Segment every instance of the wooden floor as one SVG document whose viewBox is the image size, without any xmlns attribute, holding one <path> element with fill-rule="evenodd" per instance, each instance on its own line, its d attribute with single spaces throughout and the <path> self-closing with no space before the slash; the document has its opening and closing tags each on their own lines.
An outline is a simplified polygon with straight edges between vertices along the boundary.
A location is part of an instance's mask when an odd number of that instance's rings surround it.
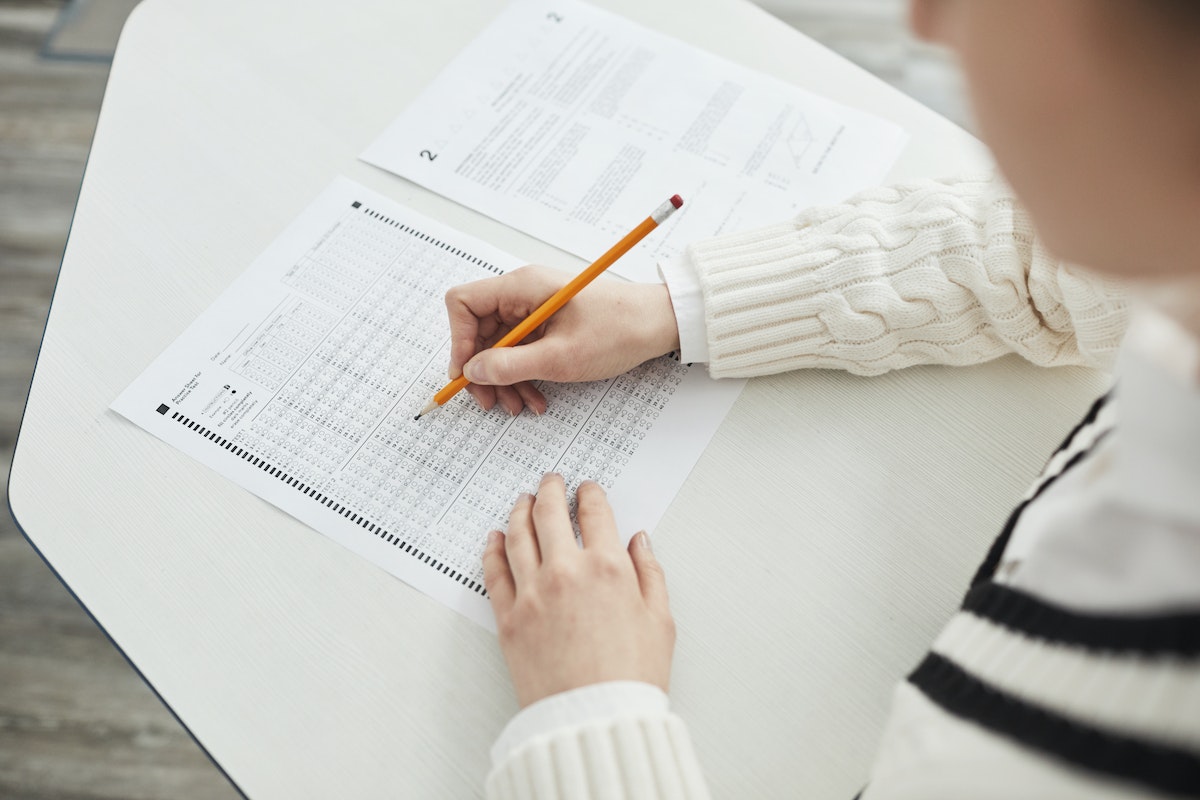
<svg viewBox="0 0 1200 800">
<path fill-rule="evenodd" d="M 70 596 L 15 528 L 7 512 L 0 515 L 0 798 L 75 800 L 154 798 L 233 798 L 237 793 Z M 44 60 L 37 55 L 63 3 L 8 0 L 0 5 L 0 469 L 6 486 L 14 441 L 107 75 L 107 64 Z"/>
<path fill-rule="evenodd" d="M 237 797 L 236 792 L 59 583 L 5 514 L 0 514 L 0 799 L 69 800 Z M 49 0 L 0 0 L 0 468 L 5 487 L 18 425 L 107 75 L 104 63 L 72 63 L 41 58 L 38 54 L 63 5 Z M 903 32 L 903 0 L 761 0 L 765 7 L 955 120 L 967 124 L 956 72 L 940 54 L 913 43 Z M 128 3 L 108 0 L 112 14 L 123 14 Z"/>
</svg>

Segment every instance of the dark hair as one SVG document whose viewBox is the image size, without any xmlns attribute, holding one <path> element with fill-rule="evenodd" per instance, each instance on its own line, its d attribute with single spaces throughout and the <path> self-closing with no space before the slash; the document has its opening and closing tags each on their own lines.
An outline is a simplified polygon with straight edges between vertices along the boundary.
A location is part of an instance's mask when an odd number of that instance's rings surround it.
<svg viewBox="0 0 1200 800">
<path fill-rule="evenodd" d="M 1131 45 L 1143 54 L 1169 44 L 1167 50 L 1173 57 L 1184 55 L 1190 58 L 1200 54 L 1200 49 L 1196 46 L 1200 37 L 1200 0 L 1108 0 L 1095 3 L 1094 7 L 1103 12 L 1113 42 L 1122 41 L 1127 45 Z"/>
<path fill-rule="evenodd" d="M 1125 19 L 1139 18 L 1154 22 L 1176 26 L 1200 25 L 1200 3 L 1195 0 L 1107 0 L 1095 4 L 1116 16 L 1123 15 Z"/>
<path fill-rule="evenodd" d="M 1121 4 L 1132 8 L 1150 10 L 1161 18 L 1161 22 L 1174 26 L 1186 26 L 1189 33 L 1200 33 L 1200 3 L 1195 0 L 1140 0 L 1134 4 L 1127 0 Z"/>
</svg>

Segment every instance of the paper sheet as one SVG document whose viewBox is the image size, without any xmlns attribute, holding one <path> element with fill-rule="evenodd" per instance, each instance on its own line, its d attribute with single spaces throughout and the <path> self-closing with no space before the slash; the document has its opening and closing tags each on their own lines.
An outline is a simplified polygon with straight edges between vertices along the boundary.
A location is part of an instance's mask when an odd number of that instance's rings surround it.
<svg viewBox="0 0 1200 800">
<path fill-rule="evenodd" d="M 499 408 L 485 414 L 465 392 L 417 422 L 412 417 L 445 382 L 449 343 L 443 296 L 453 285 L 502 273 L 520 262 L 488 245 L 421 216 L 344 178 L 333 183 L 111 406 L 133 422 L 438 600 L 494 631 L 494 622 L 483 587 L 481 557 L 488 529 L 503 529 L 517 494 L 535 489 L 544 471 L 561 471 L 571 490 L 585 477 L 605 485 L 624 536 L 655 526 L 742 388 L 744 381 L 713 381 L 704 372 L 666 356 L 613 380 L 583 384 L 541 384 L 550 406 L 540 418 L 526 411 L 514 418 Z"/>
<path fill-rule="evenodd" d="M 686 204 L 655 236 L 630 252 L 611 269 L 634 280 L 656 281 L 658 260 L 675 256 L 692 241 L 785 220 L 806 206 L 839 201 L 884 179 L 908 139 L 903 130 L 889 121 L 846 107 L 575 0 L 519 0 L 506 8 L 364 152 L 361 158 L 586 259 L 594 259 L 665 198 L 679 192 Z"/>
</svg>

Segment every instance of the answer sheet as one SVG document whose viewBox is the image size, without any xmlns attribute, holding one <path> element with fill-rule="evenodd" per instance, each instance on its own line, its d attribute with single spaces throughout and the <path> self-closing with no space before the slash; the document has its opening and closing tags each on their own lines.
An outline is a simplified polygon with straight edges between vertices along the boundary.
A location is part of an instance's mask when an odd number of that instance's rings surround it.
<svg viewBox="0 0 1200 800">
<path fill-rule="evenodd" d="M 416 422 L 413 417 L 446 382 L 449 337 L 443 298 L 450 286 L 504 273 L 521 261 L 344 179 L 337 179 L 111 406 L 128 419 L 389 572 L 494 631 L 494 621 L 483 586 L 481 558 L 488 529 L 505 529 L 508 512 L 520 492 L 533 492 L 545 471 L 560 471 L 572 491 L 586 477 L 605 485 L 624 536 L 656 525 L 745 383 L 713 380 L 703 370 L 664 356 L 615 379 L 585 384 L 540 384 L 550 406 L 544 415 L 483 412 L 466 391 Z"/>
<path fill-rule="evenodd" d="M 840 201 L 883 180 L 908 140 L 904 130 L 889 121 L 838 104 L 576 0 L 518 0 L 506 8 L 361 155 L 363 159 L 583 258 L 595 259 L 667 197 L 680 193 L 686 203 L 655 236 L 630 252 L 611 269 L 634 280 L 657 281 L 657 262 L 674 257 L 690 243 L 720 234 L 781 222 L 807 206 Z"/>
</svg>

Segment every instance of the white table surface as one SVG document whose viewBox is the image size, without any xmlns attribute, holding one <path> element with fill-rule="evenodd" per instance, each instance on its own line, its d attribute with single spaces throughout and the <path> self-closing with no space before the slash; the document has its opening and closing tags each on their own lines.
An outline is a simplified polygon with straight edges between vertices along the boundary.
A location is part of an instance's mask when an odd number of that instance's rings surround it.
<svg viewBox="0 0 1200 800">
<path fill-rule="evenodd" d="M 148 0 L 130 17 L 115 59 L 16 449 L 10 484 L 10 506 L 27 536 L 238 787 L 251 798 L 469 797 L 481 793 L 490 744 L 516 707 L 495 637 L 106 410 L 109 403 L 339 173 L 531 261 L 577 268 L 579 260 L 357 160 L 357 154 L 501 7 L 490 0 L 289 2 L 276 0 Z M 673 707 L 687 719 L 714 792 L 719 797 L 851 797 L 864 782 L 894 683 L 912 668 L 953 608 L 1015 499 L 1107 379 L 1086 370 L 1042 370 L 1011 357 L 970 369 L 915 368 L 871 380 L 817 370 L 751 381 L 652 538 L 668 577 L 679 633 L 672 688 Z M 742 0 L 603 0 L 599 4 L 724 56 L 898 121 L 914 136 L 892 179 L 953 173 L 988 165 L 981 147 L 964 132 Z"/>
</svg>

